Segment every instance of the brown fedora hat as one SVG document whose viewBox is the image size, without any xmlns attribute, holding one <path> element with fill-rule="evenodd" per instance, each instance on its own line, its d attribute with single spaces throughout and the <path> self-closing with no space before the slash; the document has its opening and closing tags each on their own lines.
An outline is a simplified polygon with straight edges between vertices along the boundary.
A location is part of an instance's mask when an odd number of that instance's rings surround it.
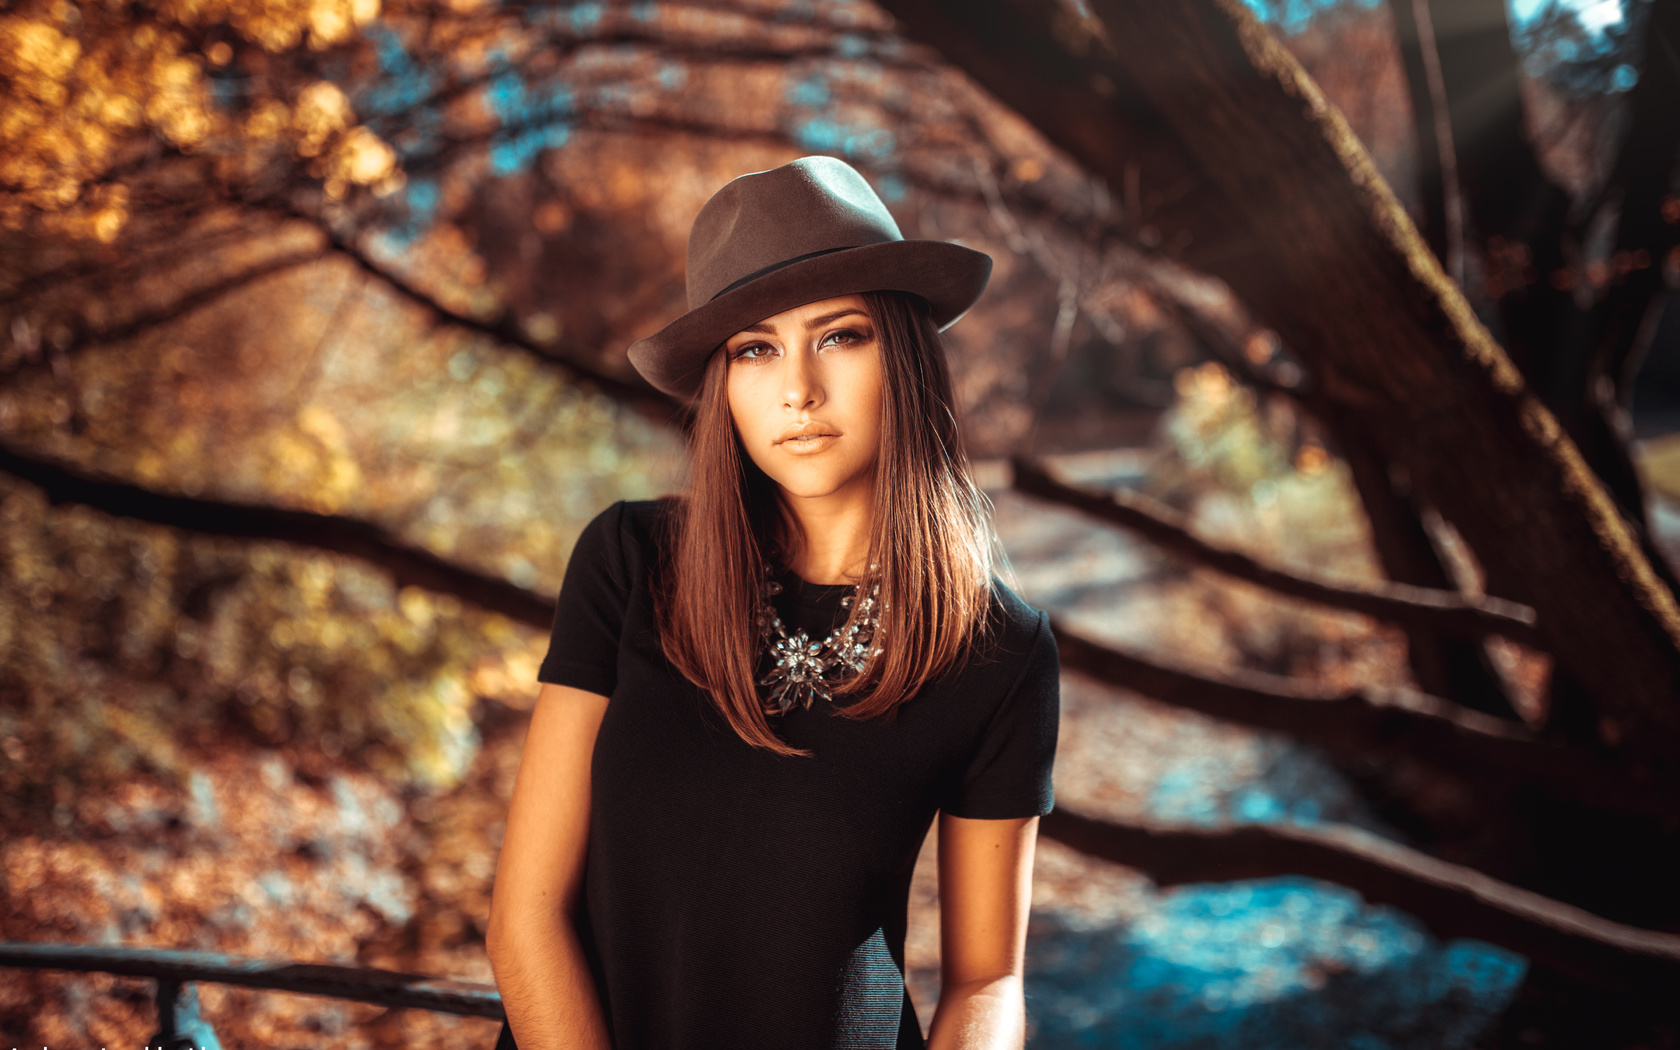
<svg viewBox="0 0 1680 1050">
<path fill-rule="evenodd" d="M 656 388 L 685 402 L 698 392 L 708 357 L 730 336 L 763 319 L 810 302 L 866 291 L 897 290 L 921 295 L 930 304 L 932 318 L 941 331 L 956 321 L 983 293 L 993 264 L 989 255 L 946 241 L 905 239 L 888 210 L 859 172 L 843 161 L 825 156 L 808 156 L 774 169 L 738 176 L 709 198 L 694 221 L 687 249 L 687 313 L 628 348 L 630 363 Z"/>
</svg>

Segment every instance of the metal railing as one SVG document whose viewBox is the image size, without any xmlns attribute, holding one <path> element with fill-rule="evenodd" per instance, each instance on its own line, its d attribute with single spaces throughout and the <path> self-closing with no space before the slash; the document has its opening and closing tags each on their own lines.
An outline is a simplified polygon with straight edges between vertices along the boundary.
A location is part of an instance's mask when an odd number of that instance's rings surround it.
<svg viewBox="0 0 1680 1050">
<path fill-rule="evenodd" d="M 222 1050 L 213 1028 L 200 1012 L 194 982 L 209 982 L 358 1001 L 396 1008 L 414 1008 L 462 1016 L 506 1019 L 498 991 L 493 985 L 368 968 L 241 957 L 212 952 L 3 941 L 0 945 L 0 966 L 104 973 L 154 979 L 159 1031 L 147 1041 L 148 1050 Z"/>
</svg>

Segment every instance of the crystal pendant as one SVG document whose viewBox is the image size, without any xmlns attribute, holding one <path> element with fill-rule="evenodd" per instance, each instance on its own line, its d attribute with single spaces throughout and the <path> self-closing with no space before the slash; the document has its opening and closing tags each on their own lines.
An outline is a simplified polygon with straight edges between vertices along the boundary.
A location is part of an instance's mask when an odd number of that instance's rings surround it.
<svg viewBox="0 0 1680 1050">
<path fill-rule="evenodd" d="M 766 658 L 774 662 L 769 672 L 757 684 L 770 687 L 770 695 L 762 700 L 767 714 L 783 714 L 796 705 L 808 708 L 816 697 L 832 702 L 830 675 L 861 673 L 877 650 L 870 647 L 877 622 L 876 605 L 880 582 L 874 582 L 869 595 L 860 599 L 861 622 L 834 630 L 822 641 L 813 641 L 802 628 L 790 637 L 768 599 L 784 589 L 771 577 L 770 567 L 766 564 L 757 623 Z M 842 608 L 851 608 L 855 594 L 841 599 Z"/>
</svg>

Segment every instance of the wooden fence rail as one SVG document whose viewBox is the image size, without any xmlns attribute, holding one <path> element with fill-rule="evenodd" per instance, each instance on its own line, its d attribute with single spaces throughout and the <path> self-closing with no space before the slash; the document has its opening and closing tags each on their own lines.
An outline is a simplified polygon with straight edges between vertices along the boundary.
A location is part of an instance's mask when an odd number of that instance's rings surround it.
<svg viewBox="0 0 1680 1050">
<path fill-rule="evenodd" d="M 500 996 L 493 985 L 362 967 L 247 958 L 214 952 L 44 943 L 0 942 L 0 966 L 104 973 L 154 979 L 160 1031 L 146 1042 L 151 1050 L 221 1050 L 212 1027 L 201 1017 L 192 981 L 232 984 L 260 989 L 360 1001 L 393 1008 L 410 1008 L 463 1016 L 505 1019 Z"/>
</svg>

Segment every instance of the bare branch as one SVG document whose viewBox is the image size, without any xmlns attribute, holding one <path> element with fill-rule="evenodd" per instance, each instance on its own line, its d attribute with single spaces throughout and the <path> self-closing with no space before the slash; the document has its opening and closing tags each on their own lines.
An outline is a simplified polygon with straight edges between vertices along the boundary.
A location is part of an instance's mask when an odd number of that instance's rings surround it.
<svg viewBox="0 0 1680 1050">
<path fill-rule="evenodd" d="M 505 312 L 494 320 L 484 320 L 450 308 L 400 274 L 377 262 L 350 239 L 331 229 L 327 223 L 301 210 L 278 205 L 252 204 L 316 224 L 326 234 L 333 249 L 404 298 L 428 311 L 445 323 L 482 333 L 501 343 L 521 349 L 548 363 L 564 366 L 586 378 L 616 400 L 636 408 L 652 419 L 679 426 L 680 407 L 673 400 L 644 384 L 635 384 L 580 362 L 581 354 L 562 356 L 544 348 L 524 334 L 511 312 Z"/>
<path fill-rule="evenodd" d="M 1462 288 L 1464 281 L 1464 242 L 1462 193 L 1459 184 L 1448 101 L 1428 0 L 1400 0 L 1391 6 L 1400 51 L 1407 78 L 1418 158 L 1419 184 L 1423 200 L 1422 234 L 1448 273 Z"/>
<path fill-rule="evenodd" d="M 375 524 L 341 516 L 159 493 L 129 483 L 97 478 L 70 467 L 0 444 L 0 470 L 38 486 L 52 503 L 76 503 L 122 517 L 224 537 L 287 542 L 359 558 L 388 571 L 398 586 L 412 585 L 455 596 L 468 603 L 541 630 L 551 627 L 554 607 L 552 600 L 501 579 L 460 566 L 427 550 L 403 542 Z"/>
<path fill-rule="evenodd" d="M 159 268 L 176 264 L 182 256 L 195 256 L 233 244 L 249 243 L 253 231 L 241 228 L 217 230 L 207 233 L 169 239 L 159 243 L 149 238 L 125 239 L 124 250 L 116 260 L 96 253 L 77 253 L 65 260 L 22 275 L 0 274 L 0 280 L 12 282 L 0 289 L 0 307 L 19 308 L 48 292 L 58 293 L 65 287 L 94 278 L 108 288 L 135 281 L 142 276 L 155 274 Z M 187 204 L 158 205 L 148 202 L 146 218 L 179 230 L 211 213 L 220 202 L 207 203 L 202 197 Z"/>
<path fill-rule="evenodd" d="M 1040 821 L 1039 832 L 1084 853 L 1140 869 L 1162 885 L 1300 874 L 1354 888 L 1369 902 L 1396 906 L 1417 917 L 1440 938 L 1474 937 L 1525 955 L 1537 964 L 1595 986 L 1649 996 L 1669 996 L 1680 983 L 1680 936 L 1627 926 L 1350 827 L 1302 827 L 1286 825 L 1252 825 L 1217 829 L 1152 827 L 1098 819 L 1060 805 Z"/>
<path fill-rule="evenodd" d="M 313 250 L 307 252 L 284 255 L 266 261 L 225 279 L 187 293 L 167 306 L 139 314 L 114 325 L 83 329 L 74 334 L 65 352 L 122 341 L 140 334 L 147 330 L 182 318 L 263 278 L 317 262 L 326 257 L 323 251 Z"/>
<path fill-rule="evenodd" d="M 418 112 L 434 111 L 509 74 L 530 74 L 537 63 L 550 63 L 589 48 L 608 50 L 641 48 L 643 54 L 700 65 L 785 65 L 805 61 L 838 60 L 834 32 L 810 44 L 783 46 L 750 42 L 728 36 L 716 38 L 630 29 L 618 29 L 586 36 L 569 33 L 552 33 L 522 61 L 496 65 L 455 81 L 401 109 L 371 118 L 369 123 L 402 127 Z M 932 51 L 908 45 L 891 54 L 869 51 L 869 58 L 883 67 L 908 72 L 925 72 L 931 70 Z M 848 36 L 877 43 L 898 38 L 879 33 L 860 34 L 853 30 Z"/>
<path fill-rule="evenodd" d="M 1544 793 L 1618 812 L 1664 814 L 1680 811 L 1680 794 L 1639 781 L 1594 755 L 1538 740 L 1523 726 L 1408 689 L 1369 686 L 1343 690 L 1251 670 L 1223 670 L 1174 666 L 1089 640 L 1052 618 L 1061 665 L 1099 680 L 1175 706 L 1258 729 L 1279 732 L 1338 755 L 1401 755 L 1421 760 L 1504 794 L 1529 785 Z"/>
<path fill-rule="evenodd" d="M 1192 535 L 1178 513 L 1140 495 L 1127 492 L 1102 493 L 1072 486 L 1053 477 L 1046 466 L 1019 457 L 1012 459 L 1013 485 L 1018 491 L 1059 503 L 1137 532 L 1171 552 L 1224 573 L 1288 595 L 1398 623 L 1421 624 L 1448 634 L 1477 638 L 1496 633 L 1528 645 L 1539 645 L 1533 611 L 1514 602 L 1392 583 L 1361 585 L 1292 572 L 1263 562 L 1241 552 L 1220 547 Z"/>
<path fill-rule="evenodd" d="M 1312 408 L 1316 403 L 1312 396 L 1312 378 L 1291 362 L 1257 363 L 1249 358 L 1241 341 L 1248 332 L 1239 333 L 1194 306 L 1174 286 L 1175 282 L 1152 275 L 1135 279 L 1136 285 L 1148 294 L 1153 305 L 1185 329 L 1198 343 L 1245 383 L 1264 393 L 1280 395 Z"/>
</svg>

